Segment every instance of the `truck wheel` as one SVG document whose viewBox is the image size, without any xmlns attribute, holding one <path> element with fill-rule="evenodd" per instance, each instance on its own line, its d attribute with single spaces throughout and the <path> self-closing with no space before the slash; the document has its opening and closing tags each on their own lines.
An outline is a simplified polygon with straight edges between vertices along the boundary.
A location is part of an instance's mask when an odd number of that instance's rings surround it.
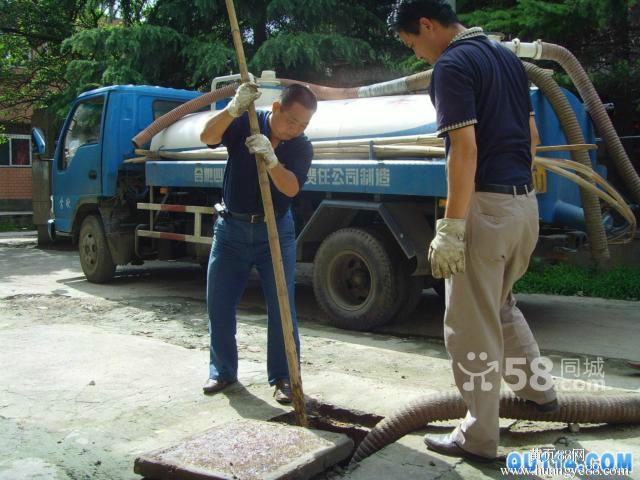
<svg viewBox="0 0 640 480">
<path fill-rule="evenodd" d="M 386 228 L 379 228 L 373 227 L 366 230 L 380 240 L 385 246 L 386 251 L 389 252 L 393 268 L 397 291 L 396 299 L 393 309 L 392 322 L 402 322 L 413 313 L 422 298 L 422 292 L 424 285 L 424 277 L 420 276 L 411 276 L 410 263 L 394 239 L 386 232 Z"/>
<path fill-rule="evenodd" d="M 413 276 L 403 268 L 399 268 L 399 275 L 403 276 L 404 281 L 402 283 L 404 290 L 400 292 L 399 296 L 402 300 L 400 304 L 398 312 L 394 315 L 394 321 L 402 321 L 409 317 L 416 309 L 422 299 L 422 293 L 424 286 L 424 277 L 420 276 Z"/>
<path fill-rule="evenodd" d="M 328 315 L 335 326 L 346 329 L 364 331 L 383 324 L 389 320 L 395 312 L 397 292 L 394 275 L 394 270 L 390 255 L 381 239 L 365 230 L 357 228 L 344 228 L 332 234 L 324 240 L 317 253 L 314 262 L 314 292 L 319 305 Z"/>
<path fill-rule="evenodd" d="M 109 281 L 113 278 L 116 267 L 112 259 L 105 235 L 103 226 L 101 221 L 96 215 L 89 215 L 83 221 L 80 229 L 79 240 L 79 246 L 80 262 L 84 273 L 88 281 L 95 283 L 104 283 Z"/>
</svg>

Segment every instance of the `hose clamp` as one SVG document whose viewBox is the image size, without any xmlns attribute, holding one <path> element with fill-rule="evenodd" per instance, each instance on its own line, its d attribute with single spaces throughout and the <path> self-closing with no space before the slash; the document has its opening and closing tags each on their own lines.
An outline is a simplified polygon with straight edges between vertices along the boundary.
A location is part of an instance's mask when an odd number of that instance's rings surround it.
<svg viewBox="0 0 640 480">
<path fill-rule="evenodd" d="M 516 56 L 520 57 L 520 50 L 521 42 L 518 38 L 514 38 L 512 41 L 514 48 L 514 52 L 516 55 Z"/>
</svg>

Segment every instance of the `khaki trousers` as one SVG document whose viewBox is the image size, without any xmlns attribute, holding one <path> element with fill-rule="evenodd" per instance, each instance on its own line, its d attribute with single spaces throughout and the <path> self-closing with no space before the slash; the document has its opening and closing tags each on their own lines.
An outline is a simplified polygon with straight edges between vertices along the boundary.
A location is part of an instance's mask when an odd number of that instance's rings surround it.
<svg viewBox="0 0 640 480">
<path fill-rule="evenodd" d="M 496 457 L 499 440 L 499 396 L 502 377 L 508 383 L 521 383 L 511 387 L 519 397 L 539 403 L 546 403 L 556 398 L 553 382 L 546 365 L 540 366 L 540 354 L 538 346 L 522 313 L 517 307 L 512 292 L 513 284 L 526 272 L 539 232 L 537 199 L 534 192 L 522 195 L 477 192 L 473 195 L 466 225 L 466 271 L 446 281 L 444 332 L 445 344 L 451 360 L 456 384 L 468 408 L 467 415 L 451 436 L 465 450 L 487 457 Z"/>
</svg>

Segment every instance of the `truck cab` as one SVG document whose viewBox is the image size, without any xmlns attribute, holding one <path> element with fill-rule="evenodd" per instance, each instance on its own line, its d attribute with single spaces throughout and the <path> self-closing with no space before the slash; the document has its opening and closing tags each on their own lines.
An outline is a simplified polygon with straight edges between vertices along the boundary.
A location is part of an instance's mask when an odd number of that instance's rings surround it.
<svg viewBox="0 0 640 480">
<path fill-rule="evenodd" d="M 75 101 L 65 121 L 57 143 L 52 166 L 52 207 L 54 216 L 53 225 L 57 236 L 71 236 L 76 244 L 86 222 L 84 233 L 89 235 L 89 243 L 85 242 L 86 251 L 81 251 L 82 268 L 98 263 L 95 255 L 108 254 L 118 257 L 124 255 L 127 249 L 118 247 L 119 242 L 113 242 L 114 236 L 118 236 L 117 222 L 103 222 L 107 215 L 113 217 L 113 199 L 124 193 L 118 190 L 120 177 L 129 173 L 133 175 L 142 166 L 128 165 L 122 163 L 136 155 L 130 139 L 157 118 L 183 103 L 201 95 L 200 92 L 157 87 L 124 85 L 106 87 L 83 93 Z M 102 228 L 111 246 L 110 250 L 100 243 L 98 236 Z M 131 259 L 117 258 L 114 263 L 126 263 Z M 118 212 L 122 218 L 126 218 L 126 212 Z"/>
</svg>

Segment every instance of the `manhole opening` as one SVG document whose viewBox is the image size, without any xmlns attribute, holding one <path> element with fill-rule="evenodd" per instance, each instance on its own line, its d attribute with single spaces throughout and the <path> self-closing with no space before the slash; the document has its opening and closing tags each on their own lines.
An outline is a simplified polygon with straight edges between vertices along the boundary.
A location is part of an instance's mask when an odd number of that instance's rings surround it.
<svg viewBox="0 0 640 480">
<path fill-rule="evenodd" d="M 378 415 L 340 407 L 330 404 L 315 400 L 307 400 L 307 415 L 309 423 L 309 427 L 314 429 L 344 434 L 353 440 L 354 444 L 353 450 L 349 456 L 341 465 L 346 466 L 362 441 L 373 427 L 385 417 Z M 297 424 L 295 412 L 291 411 L 271 418 L 270 421 L 296 426 Z"/>
</svg>

